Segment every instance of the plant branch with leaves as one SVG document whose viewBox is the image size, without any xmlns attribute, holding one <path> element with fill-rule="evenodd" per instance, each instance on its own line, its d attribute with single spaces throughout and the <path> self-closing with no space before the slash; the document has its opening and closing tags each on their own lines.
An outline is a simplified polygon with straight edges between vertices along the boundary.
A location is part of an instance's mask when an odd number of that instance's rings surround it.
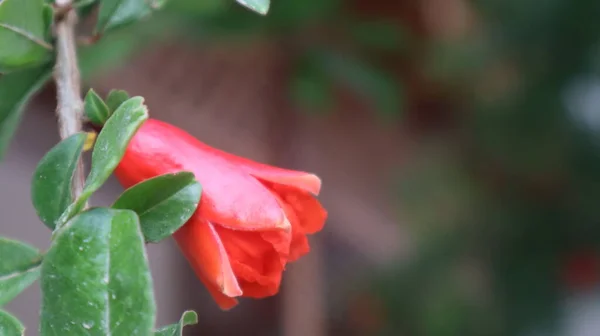
<svg viewBox="0 0 600 336">
<path fill-rule="evenodd" d="M 31 185 L 32 203 L 42 223 L 52 231 L 50 248 L 45 253 L 25 243 L 7 238 L 0 238 L 0 308 L 39 279 L 41 284 L 42 296 L 39 330 L 42 335 L 181 335 L 183 327 L 197 322 L 197 315 L 190 311 L 184 313 L 177 324 L 155 329 L 156 308 L 146 246 L 174 236 L 191 264 L 222 309 L 232 308 L 240 296 L 265 297 L 277 294 L 284 265 L 309 252 L 305 235 L 320 231 L 327 215 L 315 197 L 322 184 L 316 175 L 267 166 L 212 149 L 175 127 L 150 119 L 143 97 L 130 97 L 125 91 L 113 90 L 104 99 L 91 89 L 82 100 L 77 54 L 77 16 L 97 15 L 93 42 L 102 43 L 101 37 L 113 30 L 141 19 L 162 6 L 164 1 L 130 0 L 54 0 L 0 0 L 0 157 L 4 154 L 27 102 L 54 75 L 57 91 L 57 120 L 61 141 L 44 155 L 35 170 Z M 128 188 L 110 207 L 88 207 L 89 199 L 115 171 L 122 184 Z M 0 310 L 0 335 L 22 335 L 25 328 L 18 319 L 5 311 Z M 275 273 L 252 268 L 255 262 L 240 251 L 243 246 L 257 249 L 251 256 L 267 263 L 274 255 L 281 268 Z M 269 0 L 238 0 L 242 5 L 266 15 Z M 81 158 L 85 150 L 92 150 L 91 167 L 86 175 Z M 99 133 L 82 131 L 83 121 L 93 124 Z M 272 246 L 276 253 L 262 253 L 265 244 Z M 230 174 L 214 174 L 229 169 Z M 234 189 L 221 187 L 235 185 Z"/>
</svg>

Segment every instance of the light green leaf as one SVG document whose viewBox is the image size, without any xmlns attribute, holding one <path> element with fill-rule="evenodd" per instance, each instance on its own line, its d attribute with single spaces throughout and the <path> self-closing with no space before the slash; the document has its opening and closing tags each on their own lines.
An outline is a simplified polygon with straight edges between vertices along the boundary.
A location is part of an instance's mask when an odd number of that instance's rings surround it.
<svg viewBox="0 0 600 336">
<path fill-rule="evenodd" d="M 180 319 L 179 323 L 166 326 L 159 329 L 153 334 L 156 336 L 182 336 L 183 330 L 184 327 L 190 325 L 194 325 L 198 323 L 198 318 L 197 314 L 193 311 L 185 311 Z"/>
<path fill-rule="evenodd" d="M 0 76 L 0 160 L 2 159 L 19 123 L 24 108 L 30 97 L 38 91 L 47 81 L 50 77 L 52 72 L 50 66 L 45 67 L 30 69 Z"/>
<path fill-rule="evenodd" d="M 0 310 L 0 335 L 5 336 L 20 336 L 24 335 L 24 331 L 25 329 L 23 325 L 17 318 L 5 311 Z"/>
<path fill-rule="evenodd" d="M 133 97 L 122 104 L 106 122 L 96 140 L 92 154 L 92 158 L 91 169 L 86 181 L 82 194 L 71 204 L 57 221 L 57 228 L 63 225 L 72 217 L 83 209 L 90 196 L 101 187 L 112 173 L 122 158 L 129 142 L 139 128 L 148 117 L 147 107 L 143 104 L 144 100 L 142 97 Z"/>
<path fill-rule="evenodd" d="M 201 192 L 201 187 L 192 173 L 185 172 L 174 174 L 168 174 L 149 179 L 131 187 L 122 194 L 114 204 L 112 208 L 133 210 L 138 214 L 145 239 L 150 242 L 157 242 L 171 235 L 182 226 L 194 213 L 199 203 Z"/>
<path fill-rule="evenodd" d="M 270 5 L 270 0 L 236 0 L 237 2 L 243 6 L 252 10 L 262 15 L 266 15 L 268 13 Z"/>
<path fill-rule="evenodd" d="M 126 91 L 122 90 L 111 90 L 107 96 L 106 101 L 107 106 L 108 106 L 111 113 L 117 110 L 119 106 L 130 98 L 128 93 Z"/>
<path fill-rule="evenodd" d="M 0 238 L 0 306 L 4 305 L 14 298 L 21 292 L 35 281 L 39 276 L 39 266 L 41 262 L 41 256 L 38 251 L 34 248 L 21 242 L 16 241 L 4 238 Z"/>
<path fill-rule="evenodd" d="M 46 59 L 51 56 L 52 46 L 44 39 L 47 31 L 47 17 L 45 13 L 44 4 L 44 0 L 2 0 L 0 3 L 0 72 L 5 72 L 42 63 Z"/>
<path fill-rule="evenodd" d="M 61 215 L 73 201 L 71 193 L 72 179 L 86 139 L 86 133 L 79 133 L 71 136 L 54 146 L 42 159 L 39 163 L 34 173 L 31 186 L 31 191 L 32 203 L 39 217 L 46 226 L 53 229 Z"/>
<path fill-rule="evenodd" d="M 84 105 L 84 110 L 86 115 L 91 122 L 98 125 L 103 125 L 107 121 L 110 116 L 110 111 L 108 107 L 101 97 L 91 88 L 85 96 Z"/>
<path fill-rule="evenodd" d="M 79 214 L 58 230 L 51 247 L 43 261 L 41 273 L 42 300 L 41 321 L 41 335 L 152 335 L 156 310 L 149 267 L 137 216 L 134 212 L 127 210 L 114 210 L 103 208 L 95 208 Z"/>
<path fill-rule="evenodd" d="M 96 33 L 101 34 L 106 31 L 128 24 L 141 19 L 151 14 L 152 10 L 156 9 L 164 4 L 164 1 L 138 0 L 105 0 L 101 2 L 101 4 L 96 27 Z"/>
</svg>

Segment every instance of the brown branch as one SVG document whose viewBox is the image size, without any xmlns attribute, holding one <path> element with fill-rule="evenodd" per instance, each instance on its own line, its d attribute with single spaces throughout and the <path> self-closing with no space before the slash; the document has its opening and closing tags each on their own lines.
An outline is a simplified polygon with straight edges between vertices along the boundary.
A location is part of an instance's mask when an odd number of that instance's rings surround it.
<svg viewBox="0 0 600 336">
<path fill-rule="evenodd" d="M 57 112 L 60 138 L 64 139 L 81 131 L 82 127 L 83 103 L 81 97 L 81 91 L 80 76 L 77 59 L 76 46 L 75 28 L 77 21 L 77 16 L 75 11 L 71 7 L 70 1 L 56 1 L 66 10 L 65 15 L 61 17 L 56 24 L 56 35 L 57 39 L 56 48 L 57 54 L 54 74 L 57 90 L 57 99 L 58 103 Z M 83 162 L 80 158 L 73 178 L 72 193 L 75 199 L 81 194 L 85 181 Z"/>
</svg>

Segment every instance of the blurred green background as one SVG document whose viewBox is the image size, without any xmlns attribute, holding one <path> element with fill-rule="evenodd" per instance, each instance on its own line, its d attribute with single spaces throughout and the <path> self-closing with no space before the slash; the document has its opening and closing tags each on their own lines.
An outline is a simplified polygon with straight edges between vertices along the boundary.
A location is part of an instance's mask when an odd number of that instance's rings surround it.
<svg viewBox="0 0 600 336">
<path fill-rule="evenodd" d="M 342 94 L 356 97 L 382 129 L 397 128 L 404 138 L 419 144 L 397 169 L 396 177 L 388 181 L 389 196 L 399 211 L 398 225 L 408 228 L 412 245 L 410 257 L 359 277 L 361 282 L 338 317 L 349 328 L 341 334 L 442 336 L 549 335 L 575 335 L 564 328 L 565 305 L 574 297 L 590 297 L 598 285 L 600 234 L 600 150 L 597 139 L 600 128 L 600 2 L 596 0 L 386 0 L 273 0 L 269 15 L 263 18 L 228 0 L 170 0 L 165 9 L 145 21 L 114 32 L 81 52 L 81 64 L 86 78 L 111 69 L 153 44 L 175 40 L 202 46 L 218 43 L 251 44 L 266 40 L 275 44 L 290 59 L 294 69 L 286 79 L 287 98 L 297 109 L 288 113 L 308 113 L 324 119 L 344 111 L 336 107 Z M 582 335 L 600 335 L 600 328 L 591 333 Z"/>
</svg>

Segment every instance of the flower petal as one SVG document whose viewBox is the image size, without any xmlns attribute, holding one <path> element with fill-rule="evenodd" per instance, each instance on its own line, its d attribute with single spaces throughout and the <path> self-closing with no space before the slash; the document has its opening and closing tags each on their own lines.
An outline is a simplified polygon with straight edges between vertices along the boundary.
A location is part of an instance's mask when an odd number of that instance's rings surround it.
<svg viewBox="0 0 600 336">
<path fill-rule="evenodd" d="M 234 307 L 238 304 L 238 300 L 234 298 L 225 295 L 225 294 L 221 293 L 219 289 L 213 284 L 202 276 L 198 276 L 202 283 L 203 283 L 214 300 L 222 310 L 228 310 Z"/>
<path fill-rule="evenodd" d="M 116 174 L 122 184 L 128 187 L 149 178 L 168 173 L 174 173 L 184 170 L 193 172 L 203 188 L 203 192 L 198 211 L 204 219 L 238 230 L 268 230 L 289 229 L 290 225 L 281 207 L 270 191 L 238 165 L 237 161 L 232 161 L 229 154 L 219 151 L 205 145 L 184 131 L 173 126 L 150 118 L 140 129 L 133 138 L 126 150 L 124 157 L 116 170 Z"/>
<path fill-rule="evenodd" d="M 281 280 L 281 276 L 287 259 L 287 254 L 283 260 L 282 256 L 277 249 L 276 245 L 284 246 L 289 249 L 290 240 L 289 231 L 280 231 L 280 242 L 276 242 L 274 236 L 277 232 L 268 232 L 269 236 L 269 240 L 265 240 L 264 233 L 260 232 L 235 231 L 216 225 L 215 228 L 221 238 L 230 260 L 234 272 L 238 280 L 244 296 L 261 297 L 271 296 L 278 292 Z"/>
<path fill-rule="evenodd" d="M 303 190 L 285 185 L 277 184 L 267 184 L 265 185 L 278 195 L 280 200 L 281 200 L 290 207 L 298 221 L 296 224 L 291 220 L 292 226 L 299 225 L 302 229 L 304 233 L 313 234 L 322 230 L 324 226 L 327 216 L 327 212 L 322 206 L 320 202 L 314 196 Z M 286 209 L 286 217 L 291 218 L 290 209 Z"/>
<path fill-rule="evenodd" d="M 236 278 L 226 251 L 222 241 L 213 225 L 205 220 L 199 218 L 197 214 L 196 214 L 181 228 L 175 232 L 174 237 L 184 255 L 198 276 L 216 290 L 226 296 L 231 297 L 242 296 L 242 291 Z"/>
</svg>

